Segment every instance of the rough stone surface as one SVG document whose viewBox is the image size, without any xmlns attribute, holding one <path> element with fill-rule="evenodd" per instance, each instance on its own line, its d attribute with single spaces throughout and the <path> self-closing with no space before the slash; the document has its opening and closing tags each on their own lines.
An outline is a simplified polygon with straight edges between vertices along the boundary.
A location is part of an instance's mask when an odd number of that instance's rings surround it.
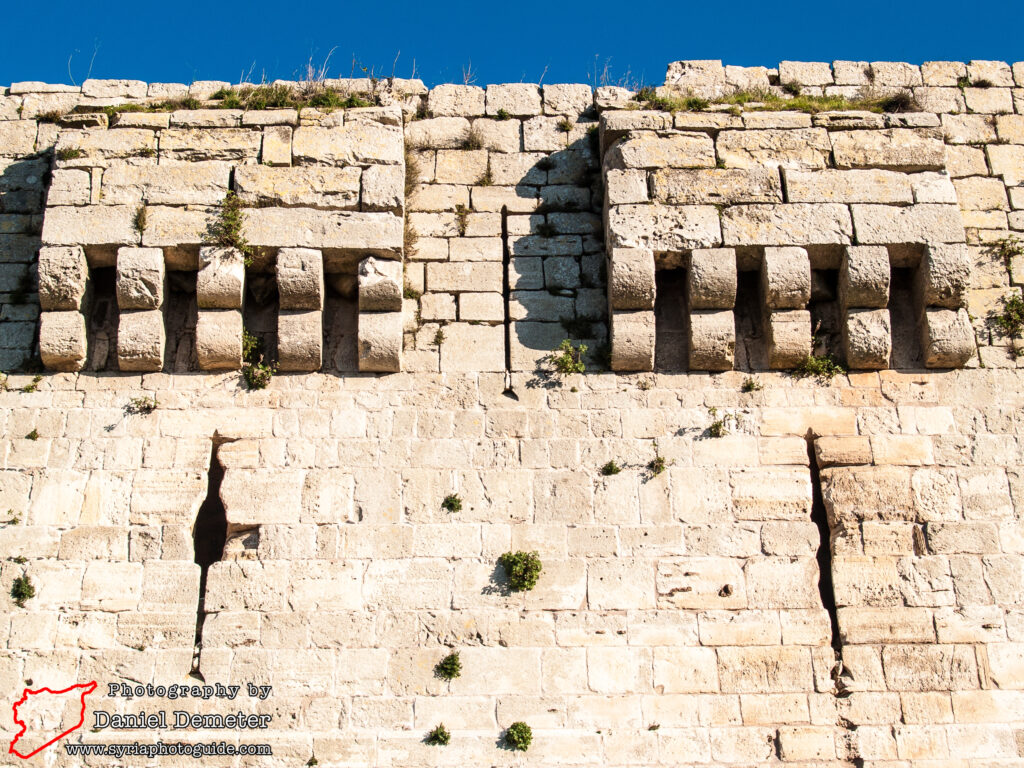
<svg viewBox="0 0 1024 768">
<path fill-rule="evenodd" d="M 839 304 L 844 307 L 873 308 L 882 308 L 888 305 L 891 274 L 890 258 L 887 249 L 881 246 L 850 246 L 845 248 L 839 274 Z"/>
<path fill-rule="evenodd" d="M 811 265 L 806 249 L 791 247 L 771 247 L 765 249 L 760 272 L 762 294 L 765 306 L 770 310 L 791 309 L 804 309 L 811 298 Z"/>
<path fill-rule="evenodd" d="M 653 310 L 655 301 L 655 263 L 653 253 L 647 249 L 637 248 L 620 248 L 611 250 L 609 262 L 608 279 L 609 300 L 613 310 Z"/>
<path fill-rule="evenodd" d="M 852 369 L 877 369 L 888 368 L 892 349 L 892 338 L 889 311 L 885 309 L 857 309 L 848 311 L 845 318 L 842 335 L 843 353 L 848 367 Z"/>
<path fill-rule="evenodd" d="M 165 265 L 163 251 L 158 248 L 120 248 L 117 253 L 116 278 L 116 290 L 118 306 L 122 310 L 136 310 L 159 309 L 164 303 Z"/>
<path fill-rule="evenodd" d="M 120 313 L 117 338 L 117 351 L 118 365 L 121 371 L 159 371 L 163 366 L 165 339 L 163 313 L 157 309 L 152 310 L 124 312 Z"/>
<path fill-rule="evenodd" d="M 736 341 L 734 316 L 731 310 L 722 311 L 694 311 L 690 313 L 689 338 L 689 366 L 691 370 L 719 371 L 732 369 L 734 362 Z"/>
<path fill-rule="evenodd" d="M 770 367 L 777 369 L 793 368 L 812 353 L 812 332 L 810 312 L 804 310 L 772 311 L 766 318 L 768 353 Z"/>
<path fill-rule="evenodd" d="M 43 310 L 81 310 L 86 295 L 88 274 L 88 267 L 84 251 L 81 247 L 44 247 L 39 250 L 38 263 L 38 289 L 40 305 Z"/>
<path fill-rule="evenodd" d="M 276 275 L 280 309 L 286 310 L 322 310 L 324 301 L 324 287 L 323 260 L 321 252 L 313 249 L 295 248 L 283 248 L 278 251 L 276 266 Z"/>
<path fill-rule="evenodd" d="M 611 366 L 614 371 L 646 371 L 653 370 L 655 345 L 655 321 L 653 312 L 642 311 L 616 312 L 612 318 L 610 335 L 612 348 Z"/>
<path fill-rule="evenodd" d="M 722 249 L 694 249 L 691 253 L 686 286 L 687 305 L 691 309 L 731 309 L 735 304 L 737 284 L 736 253 L 734 249 L 724 248 Z"/>
<path fill-rule="evenodd" d="M 401 263 L 376 259 L 371 256 L 359 263 L 358 300 L 360 311 L 374 311 L 391 312 L 401 310 L 403 292 Z"/>
<path fill-rule="evenodd" d="M 196 329 L 196 347 L 199 369 L 204 370 L 232 370 L 240 368 L 242 363 L 242 335 L 243 327 L 242 314 L 239 310 L 225 309 L 201 309 L 198 314 Z"/>
<path fill-rule="evenodd" d="M 298 372 L 310 372 L 319 370 L 321 366 L 323 341 L 322 312 L 318 309 L 306 311 L 283 311 L 279 313 L 277 326 L 278 336 L 278 364 L 281 371 Z"/>
<path fill-rule="evenodd" d="M 792 204 L 788 205 L 755 205 L 730 207 L 722 213 L 722 228 L 724 244 L 728 246 L 747 245 L 784 246 L 792 243 L 807 244 L 849 244 L 854 231 L 849 210 L 846 206 L 832 204 Z"/>
<path fill-rule="evenodd" d="M 400 312 L 360 312 L 358 328 L 358 351 L 359 369 L 363 371 L 384 372 L 396 372 L 401 370 L 402 331 L 402 318 Z"/>
<path fill-rule="evenodd" d="M 197 274 L 196 293 L 199 309 L 242 309 L 245 277 L 244 257 L 238 249 L 215 247 L 202 247 L 199 253 L 199 270 Z"/>
<path fill-rule="evenodd" d="M 975 352 L 974 334 L 966 310 L 928 309 L 922 314 L 921 331 L 921 344 L 924 351 L 925 366 L 929 368 L 952 368 L 962 366 Z"/>
<path fill-rule="evenodd" d="M 84 316 L 78 311 L 44 312 L 40 321 L 39 346 L 42 362 L 47 368 L 58 371 L 76 371 L 81 369 L 85 362 L 86 352 L 86 326 Z"/>
</svg>

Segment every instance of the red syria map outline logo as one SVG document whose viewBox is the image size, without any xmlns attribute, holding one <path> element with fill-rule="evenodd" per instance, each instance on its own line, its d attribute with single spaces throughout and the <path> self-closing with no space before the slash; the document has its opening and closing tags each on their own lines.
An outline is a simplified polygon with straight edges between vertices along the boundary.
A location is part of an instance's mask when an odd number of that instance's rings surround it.
<svg viewBox="0 0 1024 768">
<path fill-rule="evenodd" d="M 77 684 L 61 690 L 55 691 L 45 687 L 35 690 L 25 688 L 21 698 L 12 705 L 14 722 L 21 727 L 9 746 L 9 753 L 24 759 L 30 758 L 42 750 L 58 741 L 83 725 L 85 716 L 85 696 L 94 691 L 97 686 L 96 680 L 86 684 Z M 55 695 L 63 694 L 79 688 L 83 689 L 80 697 L 81 707 L 79 721 L 69 729 L 61 733 L 33 751 L 26 755 L 22 754 L 15 749 L 15 745 L 27 730 L 27 724 L 18 718 L 18 708 L 28 700 L 29 695 L 35 695 L 45 692 Z"/>
</svg>

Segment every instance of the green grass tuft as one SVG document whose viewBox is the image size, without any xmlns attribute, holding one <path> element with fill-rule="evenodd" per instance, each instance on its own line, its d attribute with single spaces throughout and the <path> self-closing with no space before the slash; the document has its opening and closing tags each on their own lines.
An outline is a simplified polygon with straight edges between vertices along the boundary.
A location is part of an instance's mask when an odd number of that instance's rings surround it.
<svg viewBox="0 0 1024 768">
<path fill-rule="evenodd" d="M 542 571 L 542 564 L 537 552 L 530 552 L 519 551 L 515 552 L 506 552 L 499 557 L 498 562 L 505 571 L 513 591 L 529 591 L 535 587 Z"/>
</svg>

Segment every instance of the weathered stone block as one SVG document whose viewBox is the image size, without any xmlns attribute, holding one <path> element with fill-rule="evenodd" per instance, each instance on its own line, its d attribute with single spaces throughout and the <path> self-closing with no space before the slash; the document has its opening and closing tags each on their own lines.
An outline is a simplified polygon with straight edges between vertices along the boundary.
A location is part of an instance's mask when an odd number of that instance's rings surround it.
<svg viewBox="0 0 1024 768">
<path fill-rule="evenodd" d="M 812 333 L 810 313 L 804 309 L 787 311 L 771 312 L 766 319 L 766 333 L 768 348 L 769 364 L 772 369 L 784 369 L 794 367 L 812 353 Z"/>
<path fill-rule="evenodd" d="M 910 180 L 905 174 L 883 170 L 837 170 L 828 169 L 815 171 L 784 170 L 788 200 L 792 203 L 913 203 L 914 199 Z M 867 131 L 858 131 L 855 133 L 870 133 Z"/>
<path fill-rule="evenodd" d="M 718 156 L 727 168 L 783 167 L 789 169 L 821 169 L 828 166 L 831 147 L 827 131 L 821 127 L 790 130 L 762 130 L 724 131 L 719 134 L 716 144 Z"/>
<path fill-rule="evenodd" d="M 171 128 L 161 132 L 160 141 L 160 152 L 161 162 L 165 159 L 190 162 L 217 160 L 218 161 L 231 161 L 256 160 L 262 141 L 262 131 L 245 128 Z"/>
<path fill-rule="evenodd" d="M 975 352 L 976 343 L 973 329 L 965 309 L 952 310 L 946 309 L 926 309 L 921 318 L 921 341 L 926 368 L 961 368 Z"/>
<path fill-rule="evenodd" d="M 1015 186 L 1024 182 L 1024 145 L 1009 144 L 1007 145 L 989 145 L 985 149 L 988 156 L 992 174 L 1003 177 L 1004 182 L 1009 186 Z M 978 172 L 984 174 L 985 170 L 979 167 Z"/>
<path fill-rule="evenodd" d="M 381 212 L 324 211 L 306 208 L 255 208 L 247 211 L 242 233 L 249 243 L 255 246 L 282 247 L 300 247 L 360 252 L 364 255 L 377 255 L 387 258 L 400 258 L 403 245 L 403 223 L 400 217 Z"/>
<path fill-rule="evenodd" d="M 426 264 L 426 286 L 430 292 L 446 292 L 455 293 L 467 291 L 478 292 L 502 292 L 502 264 L 493 262 L 441 262 Z"/>
<path fill-rule="evenodd" d="M 401 356 L 403 341 L 402 312 L 360 312 L 358 323 L 358 363 L 360 371 L 387 372 L 397 372 L 401 370 Z"/>
<path fill-rule="evenodd" d="M 323 259 L 320 250 L 302 248 L 283 248 L 278 251 L 276 267 L 276 274 L 280 308 L 284 310 L 319 310 L 323 309 L 324 295 Z"/>
<path fill-rule="evenodd" d="M 966 240 L 958 206 L 925 204 L 906 207 L 855 204 L 851 206 L 854 227 L 859 243 L 864 245 L 909 244 L 961 243 Z"/>
<path fill-rule="evenodd" d="M 210 209 L 173 207 L 167 206 L 148 206 L 146 210 L 146 227 L 142 235 L 142 245 L 149 247 L 161 247 L 178 248 L 199 246 L 208 241 L 208 231 L 210 223 L 214 220 L 214 215 Z"/>
<path fill-rule="evenodd" d="M 60 371 L 78 371 L 85 363 L 87 346 L 85 317 L 78 311 L 62 311 L 60 312 L 43 312 L 40 316 L 39 349 L 43 365 L 49 369 Z"/>
<path fill-rule="evenodd" d="M 244 202 L 252 205 L 299 206 L 331 210 L 358 210 L 360 201 L 360 180 L 364 171 L 358 167 L 332 167 L 314 166 L 292 167 L 269 167 L 262 165 L 240 165 L 235 170 L 235 185 L 239 198 Z"/>
<path fill-rule="evenodd" d="M 201 248 L 199 258 L 200 268 L 197 274 L 196 290 L 198 307 L 202 309 L 242 309 L 245 274 L 244 256 L 236 248 L 208 247 Z"/>
<path fill-rule="evenodd" d="M 879 369 L 888 368 L 892 347 L 892 338 L 888 309 L 849 309 L 842 330 L 843 353 L 848 367 L 852 369 Z"/>
<path fill-rule="evenodd" d="M 611 369 L 617 371 L 653 371 L 655 344 L 655 319 L 653 311 L 642 311 L 628 312 L 613 312 L 610 319 L 611 327 Z"/>
<path fill-rule="evenodd" d="M 692 92 L 707 98 L 720 96 L 725 92 L 726 86 L 725 68 L 720 60 L 687 60 L 669 63 L 666 74 L 665 85 L 680 92 Z"/>
<path fill-rule="evenodd" d="M 733 368 L 735 352 L 735 322 L 732 309 L 720 311 L 691 311 L 689 319 L 689 369 L 694 370 L 703 370 L 714 371 L 729 370 Z"/>
<path fill-rule="evenodd" d="M 476 86 L 449 84 L 441 84 L 432 89 L 428 96 L 427 105 L 429 113 L 434 117 L 455 116 L 467 117 L 484 115 L 485 109 L 485 92 L 483 88 Z"/>
<path fill-rule="evenodd" d="M 86 295 L 89 270 L 84 251 L 80 246 L 70 247 L 44 247 L 39 249 L 38 264 L 38 289 L 40 305 L 44 311 L 63 310 L 81 310 Z"/>
<path fill-rule="evenodd" d="M 604 167 L 612 169 L 706 168 L 715 166 L 714 143 L 708 135 L 701 133 L 671 132 L 643 132 L 633 134 L 612 146 L 604 156 Z"/>
<path fill-rule="evenodd" d="M 402 130 L 397 127 L 367 122 L 347 122 L 339 127 L 327 128 L 311 126 L 300 127 L 295 130 L 292 139 L 292 160 L 295 165 L 322 165 L 339 166 L 382 164 L 402 164 L 404 155 Z"/>
<path fill-rule="evenodd" d="M 322 362 L 323 331 L 322 324 L 322 313 L 318 308 L 310 311 L 280 311 L 278 317 L 278 363 L 280 370 L 310 372 L 319 370 Z"/>
<path fill-rule="evenodd" d="M 135 227 L 136 208 L 129 206 L 97 206 L 76 207 L 72 206 L 61 206 L 48 208 L 43 222 L 42 242 L 47 245 L 136 245 L 139 241 L 139 233 Z"/>
<path fill-rule="evenodd" d="M 123 371 L 157 371 L 162 369 L 165 341 L 163 314 L 158 308 L 146 311 L 122 312 L 119 317 L 117 340 L 118 368 Z"/>
<path fill-rule="evenodd" d="M 358 280 L 358 300 L 360 312 L 371 311 L 401 311 L 403 296 L 402 273 L 402 262 L 375 259 L 371 256 L 360 262 Z"/>
<path fill-rule="evenodd" d="M 585 111 L 593 105 L 593 92 L 591 86 L 584 84 L 551 84 L 543 86 L 544 113 L 559 115 L 577 115 Z"/>
<path fill-rule="evenodd" d="M 243 321 L 241 311 L 226 309 L 201 309 L 198 313 L 196 329 L 196 346 L 198 363 L 200 370 L 228 370 L 241 368 L 242 359 L 242 341 Z"/>
<path fill-rule="evenodd" d="M 229 188 L 231 164 L 223 162 L 192 162 L 154 166 L 143 166 L 120 164 L 109 167 L 103 173 L 101 202 L 105 205 L 216 205 L 220 204 Z"/>
<path fill-rule="evenodd" d="M 405 202 L 404 181 L 406 172 L 402 166 L 380 165 L 375 165 L 364 169 L 361 180 L 361 209 L 368 212 L 377 211 L 385 211 L 401 216 L 404 210 Z"/>
<path fill-rule="evenodd" d="M 472 325 L 468 323 L 451 323 L 445 326 L 445 338 L 440 347 L 441 372 L 501 371 L 505 369 L 504 345 L 504 327 L 498 326 Z"/>
<path fill-rule="evenodd" d="M 956 309 L 966 306 L 967 292 L 970 285 L 972 265 L 972 258 L 966 245 L 956 244 L 954 245 L 931 245 L 926 248 L 915 276 L 914 291 L 916 305 L 918 308 L 934 306 Z"/>
<path fill-rule="evenodd" d="M 292 161 L 292 142 L 293 128 L 288 125 L 267 125 L 263 130 L 263 134 L 260 155 L 261 163 L 265 166 L 289 166 Z"/>
<path fill-rule="evenodd" d="M 116 290 L 118 305 L 121 310 L 135 310 L 158 309 L 163 306 L 165 275 L 165 264 L 162 248 L 120 248 L 117 254 L 116 277 Z"/>
<path fill-rule="evenodd" d="M 52 172 L 50 187 L 47 191 L 46 204 L 51 206 L 88 205 L 91 200 L 91 174 L 89 169 L 57 169 Z"/>
<path fill-rule="evenodd" d="M 747 606 L 746 584 L 742 569 L 742 560 L 720 557 L 686 557 L 660 559 L 657 565 L 656 586 L 659 607 L 668 608 L 701 610 L 706 609 L 741 609 Z"/>
<path fill-rule="evenodd" d="M 759 167 L 728 169 L 657 169 L 651 176 L 651 190 L 654 199 L 675 204 L 720 204 L 729 205 L 739 203 L 782 203 L 782 196 L 780 176 L 777 170 Z"/>
<path fill-rule="evenodd" d="M 488 85 L 486 91 L 486 114 L 491 115 L 496 115 L 502 110 L 510 116 L 526 116 L 537 115 L 541 113 L 541 94 L 539 86 L 527 83 L 508 83 L 510 84 Z"/>
<path fill-rule="evenodd" d="M 900 128 L 870 131 L 836 131 L 829 134 L 831 140 L 836 166 L 841 169 L 850 168 L 875 168 L 904 171 L 944 170 L 945 164 L 945 148 L 940 131 L 901 129 Z"/>
<path fill-rule="evenodd" d="M 695 248 L 713 247 L 721 244 L 722 237 L 718 211 L 712 206 L 671 206 L 657 204 L 653 205 L 622 205 L 611 209 L 608 214 L 608 231 L 611 248 L 630 248 L 645 247 L 655 251 L 680 251 Z"/>
<path fill-rule="evenodd" d="M 771 310 L 805 308 L 810 300 L 811 290 L 811 268 L 808 254 L 805 249 L 796 247 L 767 247 L 764 252 L 760 270 L 762 294 L 765 307 Z"/>
<path fill-rule="evenodd" d="M 655 297 L 655 265 L 653 252 L 643 248 L 617 248 L 611 250 L 609 264 L 608 287 L 610 303 L 613 310 L 653 310 Z"/>
<path fill-rule="evenodd" d="M 731 309 L 735 304 L 737 284 L 736 254 L 734 248 L 694 249 L 691 254 L 686 280 L 687 304 L 691 310 L 712 309 Z"/>
<path fill-rule="evenodd" d="M 806 86 L 815 86 L 832 85 L 834 81 L 832 69 L 828 62 L 813 62 L 781 61 L 778 68 L 779 82 L 785 84 L 791 83 Z"/>
<path fill-rule="evenodd" d="M 727 208 L 722 215 L 723 242 L 726 246 L 751 245 L 785 246 L 797 243 L 804 245 L 829 244 L 850 244 L 853 233 L 853 227 L 848 206 L 836 204 L 801 204 L 767 205 L 754 204 Z"/>
<path fill-rule="evenodd" d="M 844 249 L 844 253 L 840 268 L 838 289 L 840 306 L 845 307 L 881 308 L 888 305 L 891 270 L 889 255 L 887 249 L 881 246 L 849 246 Z"/>
</svg>

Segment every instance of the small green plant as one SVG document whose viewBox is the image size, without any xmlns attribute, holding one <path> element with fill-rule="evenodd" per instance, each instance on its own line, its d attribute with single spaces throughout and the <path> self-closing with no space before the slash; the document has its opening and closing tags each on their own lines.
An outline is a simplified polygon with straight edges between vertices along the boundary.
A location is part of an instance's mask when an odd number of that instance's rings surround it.
<svg viewBox="0 0 1024 768">
<path fill-rule="evenodd" d="M 460 237 L 464 237 L 467 231 L 469 210 L 464 204 L 458 204 L 455 209 L 457 229 Z"/>
<path fill-rule="evenodd" d="M 29 440 L 34 441 L 38 440 L 39 436 L 37 429 L 35 428 L 25 435 L 25 439 Z"/>
<path fill-rule="evenodd" d="M 157 401 L 155 397 L 135 397 L 130 399 L 129 403 L 125 408 L 125 412 L 129 414 L 136 414 L 147 415 L 153 412 L 157 407 Z"/>
<path fill-rule="evenodd" d="M 755 377 L 747 376 L 742 383 L 741 392 L 748 393 L 762 390 L 763 386 Z"/>
<path fill-rule="evenodd" d="M 492 177 L 489 164 L 487 168 L 476 182 L 477 186 L 483 186 L 485 187 L 493 185 L 493 177 Z"/>
<path fill-rule="evenodd" d="M 310 766 L 314 766 L 318 765 L 319 762 L 315 756 L 311 756 L 305 765 Z"/>
<path fill-rule="evenodd" d="M 228 191 L 222 201 L 217 216 L 210 221 L 206 234 L 210 244 L 222 247 L 234 248 L 243 254 L 245 265 L 249 267 L 252 263 L 252 254 L 250 246 L 242 233 L 244 221 L 244 209 L 241 200 L 234 191 Z"/>
<path fill-rule="evenodd" d="M 24 564 L 27 562 L 27 558 L 23 556 L 16 556 L 8 559 L 17 564 Z"/>
<path fill-rule="evenodd" d="M 147 214 L 145 206 L 139 206 L 136 211 L 133 222 L 134 228 L 139 235 L 143 234 L 147 225 Z"/>
<path fill-rule="evenodd" d="M 67 147 L 56 150 L 55 155 L 58 160 L 63 161 L 67 161 L 84 157 L 86 153 L 80 148 Z"/>
<path fill-rule="evenodd" d="M 452 680 L 460 676 L 462 668 L 460 658 L 458 652 L 451 652 L 434 666 L 434 672 L 436 677 L 447 680 Z"/>
<path fill-rule="evenodd" d="M 656 441 L 654 441 L 655 456 L 647 465 L 647 469 L 651 477 L 656 477 L 664 472 L 667 467 L 667 460 L 660 454 L 660 450 Z"/>
<path fill-rule="evenodd" d="M 793 369 L 793 376 L 800 378 L 815 377 L 822 383 L 830 381 L 837 375 L 846 374 L 846 368 L 831 355 L 818 356 L 814 355 L 809 355 Z"/>
<path fill-rule="evenodd" d="M 735 415 L 727 412 L 719 417 L 717 408 L 712 407 L 708 409 L 709 415 L 713 420 L 707 429 L 709 436 L 716 438 L 721 437 L 727 434 L 731 423 L 735 425 L 736 419 Z"/>
<path fill-rule="evenodd" d="M 660 728 L 660 724 L 656 723 L 652 724 L 648 726 L 648 731 L 658 731 Z"/>
<path fill-rule="evenodd" d="M 433 341 L 434 345 L 440 347 L 444 342 L 446 337 L 443 328 L 439 328 L 435 333 Z"/>
<path fill-rule="evenodd" d="M 456 513 L 462 511 L 462 499 L 456 494 L 448 494 L 441 503 L 441 508 L 451 513 Z"/>
<path fill-rule="evenodd" d="M 425 743 L 432 746 L 446 746 L 450 743 L 451 735 L 442 722 L 429 732 L 425 739 Z"/>
<path fill-rule="evenodd" d="M 144 147 L 135 152 L 136 156 L 144 158 L 148 158 L 155 157 L 157 153 L 156 150 L 150 147 Z"/>
<path fill-rule="evenodd" d="M 37 391 L 39 383 L 41 382 L 43 377 L 40 375 L 35 375 L 30 383 L 24 385 L 20 390 L 24 393 L 33 393 Z"/>
<path fill-rule="evenodd" d="M 515 751 L 526 751 L 529 747 L 532 741 L 532 729 L 524 722 L 518 721 L 511 724 L 504 735 L 504 741 L 507 747 Z"/>
<path fill-rule="evenodd" d="M 64 116 L 64 114 L 58 110 L 54 110 L 41 113 L 36 116 L 37 122 L 42 123 L 51 123 L 49 124 L 58 123 Z"/>
<path fill-rule="evenodd" d="M 269 364 L 262 361 L 255 363 L 245 363 L 242 367 L 242 374 L 247 385 L 250 390 L 258 390 L 266 388 L 277 371 L 277 364 Z"/>
<path fill-rule="evenodd" d="M 610 476 L 619 474 L 621 471 L 621 467 L 613 460 L 611 460 L 602 466 L 600 471 L 603 476 Z"/>
<path fill-rule="evenodd" d="M 1018 293 L 1002 298 L 1003 310 L 993 315 L 992 320 L 997 329 L 1004 335 L 1011 338 L 1018 338 L 1024 330 L 1024 301 Z"/>
<path fill-rule="evenodd" d="M 781 84 L 782 91 L 791 96 L 796 97 L 802 95 L 802 90 L 803 86 L 798 82 L 793 81 Z"/>
<path fill-rule="evenodd" d="M 989 88 L 994 87 L 994 83 L 992 81 L 985 78 L 979 79 L 971 82 L 972 87 L 979 88 Z"/>
<path fill-rule="evenodd" d="M 963 89 L 969 87 L 972 85 L 970 77 L 967 75 L 962 75 L 957 78 L 957 88 Z"/>
<path fill-rule="evenodd" d="M 559 346 L 548 358 L 558 374 L 563 375 L 585 372 L 585 364 L 582 357 L 587 351 L 588 347 L 582 343 L 575 347 L 570 339 L 564 339 Z"/>
<path fill-rule="evenodd" d="M 467 136 L 462 142 L 461 148 L 465 150 L 479 150 L 483 148 L 483 141 L 477 132 L 471 129 Z"/>
<path fill-rule="evenodd" d="M 28 575 L 23 574 L 14 579 L 10 594 L 16 604 L 20 607 L 24 607 L 25 602 L 35 596 L 35 589 Z"/>
<path fill-rule="evenodd" d="M 880 98 L 877 103 L 883 113 L 902 113 L 920 111 L 920 107 L 911 92 L 905 90 Z"/>
<path fill-rule="evenodd" d="M 511 116 L 508 111 L 502 108 L 497 111 L 495 118 L 496 120 L 503 121 L 510 120 Z"/>
<path fill-rule="evenodd" d="M 20 515 L 14 514 L 13 510 L 9 509 L 8 512 L 9 518 L 6 522 L 10 525 L 16 525 L 20 524 L 21 520 Z"/>
<path fill-rule="evenodd" d="M 558 131 L 568 133 L 572 131 L 574 127 L 574 123 L 567 118 L 563 118 L 557 122 L 556 126 Z"/>
<path fill-rule="evenodd" d="M 248 330 L 243 328 L 242 339 L 242 352 L 243 360 L 247 362 L 255 362 L 259 356 L 261 348 L 261 343 L 260 339 Z"/>
<path fill-rule="evenodd" d="M 1019 256 L 1024 256 L 1024 243 L 1019 238 L 1011 236 L 997 240 L 991 246 L 993 252 L 1003 260 L 1004 265 L 1009 267 L 1013 258 Z"/>
<path fill-rule="evenodd" d="M 542 564 L 537 552 L 530 552 L 519 551 L 515 552 L 506 552 L 500 556 L 498 562 L 505 571 L 513 591 L 529 591 L 535 587 L 542 570 Z"/>
<path fill-rule="evenodd" d="M 649 379 L 645 378 L 637 381 L 637 388 L 642 391 L 649 391 L 653 386 L 653 382 Z"/>
<path fill-rule="evenodd" d="M 413 300 L 417 300 L 422 297 L 422 293 L 414 288 L 406 284 L 403 289 L 403 298 Z"/>
</svg>

